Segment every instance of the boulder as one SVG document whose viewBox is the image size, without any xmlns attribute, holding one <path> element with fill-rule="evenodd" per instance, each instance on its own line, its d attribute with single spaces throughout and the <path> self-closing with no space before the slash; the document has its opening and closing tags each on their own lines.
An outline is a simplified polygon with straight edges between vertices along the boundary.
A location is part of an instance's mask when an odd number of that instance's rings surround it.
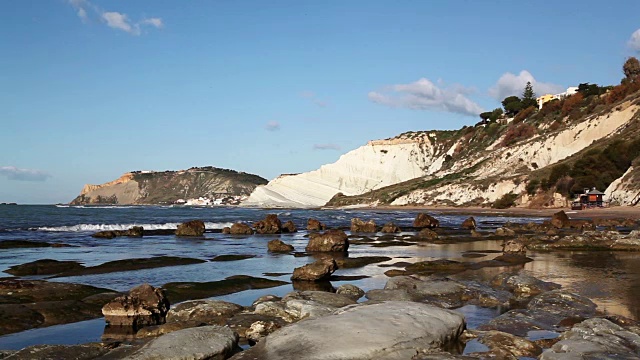
<svg viewBox="0 0 640 360">
<path fill-rule="evenodd" d="M 282 232 L 285 233 L 293 233 L 297 232 L 297 228 L 294 223 L 290 220 L 289 220 L 282 225 Z"/>
<path fill-rule="evenodd" d="M 307 223 L 307 230 L 310 231 L 322 231 L 326 230 L 326 228 L 325 224 L 316 219 L 310 218 Z"/>
<path fill-rule="evenodd" d="M 359 218 L 353 218 L 351 221 L 351 225 L 350 230 L 352 233 L 361 232 L 370 233 L 374 233 L 377 231 L 375 222 L 372 220 L 364 221 Z"/>
<path fill-rule="evenodd" d="M 474 229 L 471 229 L 470 234 L 471 237 L 474 238 L 478 238 L 483 237 L 483 234 Z"/>
<path fill-rule="evenodd" d="M 282 223 L 278 218 L 276 214 L 268 214 L 264 219 L 259 221 L 254 224 L 254 228 L 257 234 L 278 234 L 282 232 Z"/>
<path fill-rule="evenodd" d="M 234 356 L 233 360 L 254 359 L 273 360 L 316 359 L 409 359 L 419 351 L 433 351 L 441 349 L 456 341 L 465 328 L 464 316 L 458 313 L 419 303 L 405 302 L 386 302 L 372 305 L 354 305 L 337 310 L 334 314 L 299 322 L 283 328 L 269 335 L 252 348 Z"/>
<path fill-rule="evenodd" d="M 222 232 L 222 234 L 231 234 L 231 228 L 229 227 L 223 227 Z"/>
<path fill-rule="evenodd" d="M 225 359 L 237 351 L 238 335 L 227 327 L 214 325 L 191 328 L 175 331 L 159 337 L 151 341 L 133 354 L 125 359 L 146 360 L 171 359 L 187 359 L 191 360 L 218 359 Z"/>
<path fill-rule="evenodd" d="M 97 238 L 111 239 L 117 237 L 118 235 L 116 231 L 112 231 L 108 230 L 106 231 L 102 231 L 95 233 L 91 235 L 92 237 Z"/>
<path fill-rule="evenodd" d="M 495 230 L 495 235 L 498 236 L 514 236 L 516 235 L 515 231 L 506 227 L 500 227 Z"/>
<path fill-rule="evenodd" d="M 263 338 L 278 329 L 282 327 L 282 325 L 276 321 L 264 321 L 260 320 L 253 323 L 250 326 L 245 332 L 245 336 L 249 342 L 254 344 L 258 342 Z"/>
<path fill-rule="evenodd" d="M 275 330 L 276 329 L 286 325 L 288 323 L 281 318 L 273 316 L 244 312 L 233 316 L 226 321 L 226 325 L 240 336 L 241 339 L 246 339 L 250 341 L 252 340 L 248 338 L 248 333 L 249 331 L 255 323 L 260 323 L 264 326 L 264 330 L 271 329 Z M 255 327 L 253 328 L 254 336 L 256 337 L 265 335 L 265 331 L 260 331 Z M 257 342 L 255 338 L 253 341 Z"/>
<path fill-rule="evenodd" d="M 287 303 L 293 300 L 298 300 L 313 301 L 313 302 L 332 307 L 337 308 L 355 304 L 357 301 L 345 295 L 335 293 L 320 291 L 295 291 L 285 295 L 282 299 L 283 302 Z"/>
<path fill-rule="evenodd" d="M 417 234 L 417 238 L 421 239 L 430 240 L 434 240 L 438 239 L 438 234 L 434 231 L 427 228 L 424 228 L 426 229 L 423 229 Z"/>
<path fill-rule="evenodd" d="M 541 354 L 542 350 L 540 346 L 527 339 L 510 334 L 498 331 L 487 331 L 485 332 L 475 332 L 478 336 L 477 341 L 487 347 L 488 351 L 470 353 L 469 355 L 480 358 L 487 359 L 520 359 L 525 358 L 534 359 Z"/>
<path fill-rule="evenodd" d="M 498 289 L 503 289 L 511 292 L 517 295 L 530 297 L 545 292 L 561 288 L 559 284 L 543 281 L 530 275 L 525 272 L 521 272 L 517 274 L 502 273 L 493 278 L 490 283 L 491 286 Z"/>
<path fill-rule="evenodd" d="M 570 220 L 569 218 L 563 210 L 553 214 L 551 220 L 551 225 L 555 227 L 556 228 L 565 228 L 570 226 Z"/>
<path fill-rule="evenodd" d="M 517 254 L 522 255 L 526 254 L 526 246 L 522 240 L 520 239 L 508 239 L 510 240 L 505 240 L 502 245 L 503 251 L 503 253 L 508 254 Z"/>
<path fill-rule="evenodd" d="M 140 226 L 133 226 L 135 227 L 131 227 L 124 236 L 133 237 L 143 237 L 144 233 L 144 228 Z"/>
<path fill-rule="evenodd" d="M 167 322 L 174 322 L 197 321 L 212 324 L 224 323 L 224 319 L 242 311 L 244 308 L 238 304 L 217 300 L 193 300 L 191 301 L 186 301 L 175 306 L 168 311 L 166 318 Z"/>
<path fill-rule="evenodd" d="M 419 213 L 413 223 L 413 226 L 417 228 L 435 228 L 439 227 L 439 221 L 431 216 L 425 213 Z"/>
<path fill-rule="evenodd" d="M 476 220 L 472 217 L 470 217 L 463 221 L 463 222 L 461 225 L 462 228 L 467 229 L 476 229 Z"/>
<path fill-rule="evenodd" d="M 178 236 L 194 237 L 198 237 L 203 235 L 205 230 L 205 225 L 203 221 L 199 220 L 192 220 L 178 225 L 177 229 L 175 233 Z"/>
<path fill-rule="evenodd" d="M 159 288 L 155 288 L 147 283 L 131 289 L 129 293 L 130 294 L 118 297 L 105 305 L 102 309 L 102 313 L 105 317 L 105 321 L 112 326 L 124 326 L 139 329 L 146 326 L 163 324 L 170 306 L 169 302 L 163 290 Z"/>
<path fill-rule="evenodd" d="M 306 251 L 311 252 L 345 252 L 348 250 L 349 244 L 347 235 L 341 230 L 329 230 L 322 233 L 310 233 L 308 245 L 306 247 Z"/>
<path fill-rule="evenodd" d="M 540 357 L 541 360 L 580 359 L 636 359 L 640 358 L 640 353 L 638 349 L 640 342 L 640 334 L 636 331 L 630 331 L 606 319 L 598 318 L 590 318 L 574 326 L 571 330 L 564 333 L 560 336 L 560 341 L 555 344 L 549 349 L 545 350 Z"/>
<path fill-rule="evenodd" d="M 271 252 L 275 252 L 288 253 L 294 251 L 294 247 L 292 245 L 284 243 L 282 240 L 278 239 L 274 239 L 274 240 L 269 241 L 267 245 L 268 247 L 268 251 Z"/>
<path fill-rule="evenodd" d="M 383 233 L 397 233 L 401 232 L 401 229 L 393 223 L 386 223 L 381 229 L 380 231 Z"/>
<path fill-rule="evenodd" d="M 230 227 L 229 232 L 229 234 L 236 235 L 251 235 L 255 232 L 251 229 L 251 227 L 246 224 L 242 223 L 235 223 Z"/>
<path fill-rule="evenodd" d="M 362 289 L 354 285 L 350 284 L 343 284 L 345 285 L 340 285 L 336 290 L 336 294 L 344 295 L 344 296 L 348 297 L 353 300 L 356 301 L 362 297 L 366 293 Z"/>
<path fill-rule="evenodd" d="M 328 280 L 330 276 L 337 268 L 336 262 L 332 259 L 322 259 L 313 263 L 302 266 L 303 267 L 295 268 L 291 280 L 296 281 L 315 281 Z"/>
<path fill-rule="evenodd" d="M 75 261 L 61 261 L 50 259 L 42 259 L 33 262 L 12 266 L 7 270 L 3 271 L 9 274 L 16 276 L 48 275 L 56 274 L 68 271 L 77 271 L 85 268 L 84 266 Z"/>
</svg>

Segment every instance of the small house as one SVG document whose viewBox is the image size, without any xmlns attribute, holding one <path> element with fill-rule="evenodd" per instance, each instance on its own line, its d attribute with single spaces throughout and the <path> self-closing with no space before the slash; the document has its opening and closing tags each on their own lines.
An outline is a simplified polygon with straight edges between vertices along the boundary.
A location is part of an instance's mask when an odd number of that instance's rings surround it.
<svg viewBox="0 0 640 360">
<path fill-rule="evenodd" d="M 572 210 L 580 210 L 588 208 L 598 208 L 607 207 L 608 203 L 603 200 L 605 193 L 598 191 L 595 187 L 590 190 L 588 188 L 584 189 L 584 193 L 580 195 L 578 199 L 572 203 Z"/>
</svg>

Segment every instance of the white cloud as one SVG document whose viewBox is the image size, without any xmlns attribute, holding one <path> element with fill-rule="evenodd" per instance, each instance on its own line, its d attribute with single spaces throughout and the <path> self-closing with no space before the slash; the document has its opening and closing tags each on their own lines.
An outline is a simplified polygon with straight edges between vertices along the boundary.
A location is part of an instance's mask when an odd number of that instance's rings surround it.
<svg viewBox="0 0 640 360">
<path fill-rule="evenodd" d="M 162 19 L 157 17 L 149 18 L 145 18 L 137 22 L 132 21 L 127 14 L 115 11 L 106 11 L 87 0 L 68 0 L 68 2 L 77 12 L 77 16 L 81 19 L 83 23 L 89 23 L 91 19 L 89 18 L 92 16 L 112 28 L 124 31 L 135 36 L 142 34 L 141 27 L 144 26 L 151 26 L 159 29 L 165 26 Z"/>
<path fill-rule="evenodd" d="M 313 147 L 314 150 L 341 150 L 341 146 L 332 143 L 328 143 L 326 144 L 314 144 Z"/>
<path fill-rule="evenodd" d="M 636 51 L 640 51 L 640 28 L 633 33 L 632 34 L 628 42 L 628 46 L 632 49 Z"/>
<path fill-rule="evenodd" d="M 280 123 L 276 121 L 270 121 L 265 125 L 265 129 L 268 131 L 276 131 L 280 130 Z"/>
<path fill-rule="evenodd" d="M 475 116 L 483 111 L 482 107 L 465 96 L 474 91 L 461 85 L 455 85 L 447 87 L 440 87 L 424 77 L 415 82 L 407 84 L 399 84 L 388 86 L 385 92 L 377 92 L 373 91 L 368 94 L 368 98 L 373 102 L 392 107 L 407 108 L 417 110 L 437 110 Z"/>
<path fill-rule="evenodd" d="M 142 24 L 151 25 L 157 28 L 161 28 L 164 26 L 163 22 L 161 18 L 147 18 L 149 19 L 145 19 L 141 22 Z"/>
<path fill-rule="evenodd" d="M 44 181 L 52 176 L 45 172 L 40 170 L 30 169 L 25 169 L 17 168 L 13 166 L 4 166 L 0 168 L 0 175 L 5 176 L 10 180 L 23 181 Z"/>
<path fill-rule="evenodd" d="M 117 12 L 105 12 L 101 14 L 103 21 L 106 21 L 107 25 L 112 28 L 119 29 L 124 31 L 135 35 L 139 35 L 140 31 L 138 26 L 131 24 L 129 19 L 127 15 Z"/>
<path fill-rule="evenodd" d="M 531 82 L 533 89 L 537 96 L 539 96 L 550 93 L 551 94 L 556 94 L 565 90 L 563 86 L 555 84 L 539 82 L 535 79 L 531 73 L 526 70 L 523 70 L 517 75 L 508 72 L 502 75 L 494 86 L 489 89 L 489 95 L 495 99 L 500 101 L 509 96 L 522 96 L 523 91 L 527 82 Z"/>
</svg>

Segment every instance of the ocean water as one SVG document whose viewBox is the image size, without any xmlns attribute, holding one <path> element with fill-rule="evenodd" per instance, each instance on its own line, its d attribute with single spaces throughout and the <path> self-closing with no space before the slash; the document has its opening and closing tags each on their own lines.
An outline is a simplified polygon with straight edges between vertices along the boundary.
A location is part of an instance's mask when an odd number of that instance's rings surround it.
<svg viewBox="0 0 640 360">
<path fill-rule="evenodd" d="M 306 223 L 309 218 L 319 219 L 329 227 L 348 228 L 351 218 L 373 219 L 379 226 L 391 221 L 401 227 L 410 227 L 419 211 L 259 209 L 227 207 L 109 206 L 91 207 L 43 206 L 20 206 L 0 206 L 0 240 L 26 240 L 73 245 L 66 247 L 0 250 L 0 272 L 12 266 L 46 258 L 50 259 L 76 261 L 91 266 L 114 260 L 160 256 L 176 256 L 210 260 L 217 255 L 234 254 L 256 255 L 254 258 L 231 262 L 205 262 L 200 264 L 50 279 L 54 281 L 79 283 L 123 291 L 146 282 L 155 286 L 178 281 L 215 281 L 239 274 L 288 281 L 294 268 L 314 261 L 314 257 L 295 257 L 288 254 L 268 254 L 266 242 L 278 238 L 294 246 L 296 251 L 304 251 L 307 241 Z M 640 260 L 635 254 L 607 253 L 554 252 L 550 253 L 528 253 L 535 261 L 525 265 L 524 269 L 545 280 L 559 282 L 566 288 L 589 296 L 606 312 L 640 319 Z M 238 221 L 251 224 L 274 212 L 283 222 L 292 220 L 300 230 L 295 234 L 234 236 L 208 231 L 203 238 L 191 239 L 169 235 L 134 238 L 97 239 L 90 236 L 96 231 L 127 229 L 132 226 L 142 226 L 146 229 L 173 229 L 182 222 L 197 219 L 205 221 L 207 229 L 220 229 Z M 479 261 L 461 256 L 465 251 L 499 250 L 501 242 L 494 239 L 476 242 L 452 244 L 430 244 L 378 248 L 367 245 L 352 245 L 349 249 L 349 257 L 384 255 L 394 259 L 388 262 L 433 260 L 444 258 L 459 261 Z M 0 337 L 0 349 L 14 349 L 41 343 L 76 343 L 80 340 L 76 334 L 83 334 L 81 341 L 98 341 L 103 322 L 91 321 L 32 330 Z M 334 282 L 333 287 L 349 282 L 366 290 L 383 287 L 388 279 L 383 273 L 391 268 L 373 264 L 362 268 L 338 270 L 334 275 L 363 275 L 368 277 L 359 280 Z M 249 306 L 257 297 L 267 294 L 283 295 L 293 290 L 291 284 L 274 288 L 246 291 L 217 298 Z M 489 216 L 475 216 L 480 230 L 491 231 L 506 222 L 542 222 L 541 218 Z M 469 307 L 460 310 L 470 319 L 470 326 L 474 327 L 498 314 L 495 310 Z M 445 227 L 458 227 L 467 216 L 429 212 Z M 502 270 L 497 267 L 478 272 L 478 277 L 489 278 Z M 280 276 L 268 276 L 264 273 L 284 273 Z M 478 260 L 489 260 L 494 254 Z"/>
</svg>

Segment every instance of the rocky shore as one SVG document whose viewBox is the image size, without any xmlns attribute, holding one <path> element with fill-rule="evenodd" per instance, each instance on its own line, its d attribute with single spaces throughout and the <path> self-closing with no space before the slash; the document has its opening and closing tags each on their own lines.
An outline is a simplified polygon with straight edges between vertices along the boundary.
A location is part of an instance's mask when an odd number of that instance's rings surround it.
<svg viewBox="0 0 640 360">
<path fill-rule="evenodd" d="M 546 221 L 526 224 L 504 223 L 491 232 L 477 228 L 473 216 L 453 228 L 441 228 L 438 219 L 426 214 L 419 214 L 410 228 L 401 229 L 393 223 L 377 224 L 370 220 L 354 218 L 342 228 L 327 229 L 321 220 L 311 219 L 305 224 L 283 223 L 275 214 L 253 224 L 238 223 L 221 231 L 239 238 L 256 233 L 265 237 L 265 250 L 285 256 L 310 257 L 308 264 L 292 270 L 290 279 L 294 290 L 283 296 L 265 295 L 246 306 L 209 298 L 239 291 L 283 285 L 288 282 L 238 275 L 214 282 L 168 283 L 157 288 L 144 283 L 124 294 L 92 286 L 19 278 L 36 275 L 55 277 L 188 264 L 199 259 L 163 257 L 122 261 L 87 267 L 78 263 L 42 259 L 12 267 L 7 272 L 17 277 L 0 279 L 0 335 L 33 328 L 72 322 L 104 316 L 107 325 L 101 342 L 77 345 L 36 345 L 16 351 L 0 351 L 0 358 L 11 359 L 255 359 L 516 359 L 527 358 L 552 359 L 640 359 L 640 324 L 632 319 L 602 313 L 590 298 L 565 290 L 560 284 L 543 281 L 522 270 L 523 264 L 535 260 L 527 256 L 527 250 L 548 251 L 582 250 L 640 251 L 640 234 L 636 218 L 595 217 L 591 219 L 569 217 L 565 212 L 555 212 Z M 480 251 L 465 253 L 469 261 L 462 262 L 446 259 L 416 261 L 380 256 L 348 256 L 352 248 L 361 246 L 392 247 L 481 241 L 494 240 L 502 242 L 502 251 L 490 255 Z M 365 290 L 348 283 L 335 288 L 331 284 L 336 270 L 378 264 L 391 268 L 384 273 L 388 278 L 383 288 Z M 498 309 L 499 315 L 471 329 L 463 313 L 456 310 L 469 306 Z M 273 236 L 298 231 L 298 227 L 308 229 L 308 243 L 303 252 L 296 252 L 292 246 Z M 206 229 L 201 221 L 191 221 L 180 226 L 175 236 L 200 238 Z M 119 236 L 155 236 L 140 229 L 96 236 L 101 242 Z M 473 276 L 477 271 L 490 268 L 499 269 L 498 274 L 489 279 Z M 29 247 L 29 242 L 5 243 L 4 249 Z M 239 261 L 253 255 L 217 258 L 211 261 Z"/>
</svg>

